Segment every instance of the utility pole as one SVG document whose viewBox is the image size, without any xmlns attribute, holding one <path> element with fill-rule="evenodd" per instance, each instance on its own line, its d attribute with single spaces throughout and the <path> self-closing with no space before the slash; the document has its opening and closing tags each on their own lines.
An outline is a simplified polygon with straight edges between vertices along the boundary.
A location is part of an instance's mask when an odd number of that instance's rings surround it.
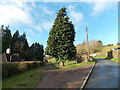
<svg viewBox="0 0 120 90">
<path fill-rule="evenodd" d="M 87 44 L 86 42 L 87 54 L 87 62 L 89 62 L 89 46 L 88 33 L 88 27 L 86 25 L 86 40 Z"/>
</svg>

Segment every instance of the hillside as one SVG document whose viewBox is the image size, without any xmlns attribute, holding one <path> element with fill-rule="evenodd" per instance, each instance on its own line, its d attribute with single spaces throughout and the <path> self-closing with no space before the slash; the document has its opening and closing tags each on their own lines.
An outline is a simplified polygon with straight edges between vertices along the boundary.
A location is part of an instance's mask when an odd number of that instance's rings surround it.
<svg viewBox="0 0 120 90">
<path fill-rule="evenodd" d="M 106 46 L 102 47 L 102 51 L 105 51 L 103 52 L 107 51 L 111 50 L 111 49 L 120 47 L 120 45 L 115 45 L 117 46 Z"/>
<path fill-rule="evenodd" d="M 120 50 L 118 50 L 112 51 L 112 52 L 113 57 L 108 57 L 108 51 L 109 53 L 111 49 L 112 50 L 112 49 L 120 47 L 120 45 L 115 45 L 117 46 L 108 46 L 102 47 L 102 51 L 95 57 L 97 58 L 101 58 L 111 60 L 116 62 L 120 62 L 119 61 L 120 56 L 119 58 L 120 53 Z"/>
</svg>

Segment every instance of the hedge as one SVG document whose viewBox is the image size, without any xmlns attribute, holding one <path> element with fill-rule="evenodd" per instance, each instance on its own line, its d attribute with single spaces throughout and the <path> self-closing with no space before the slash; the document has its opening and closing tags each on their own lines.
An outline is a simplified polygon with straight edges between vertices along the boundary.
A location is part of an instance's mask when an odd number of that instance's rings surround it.
<svg viewBox="0 0 120 90">
<path fill-rule="evenodd" d="M 31 61 L 27 62 L 17 62 L 7 63 L 3 63 L 2 66 L 2 78 L 4 79 L 8 77 L 16 75 L 20 73 L 26 72 L 27 70 L 41 66 L 45 64 L 44 62 L 38 61 Z"/>
</svg>

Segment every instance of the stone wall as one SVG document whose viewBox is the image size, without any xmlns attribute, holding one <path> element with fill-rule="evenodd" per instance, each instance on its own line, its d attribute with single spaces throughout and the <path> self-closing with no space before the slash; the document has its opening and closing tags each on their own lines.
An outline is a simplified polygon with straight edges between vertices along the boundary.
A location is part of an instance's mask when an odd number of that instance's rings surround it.
<svg viewBox="0 0 120 90">
<path fill-rule="evenodd" d="M 97 55 L 102 56 L 108 57 L 107 56 L 107 52 L 103 51 L 104 52 L 101 52 Z"/>
<path fill-rule="evenodd" d="M 113 53 L 113 58 L 120 58 L 120 50 L 114 50 Z"/>
<path fill-rule="evenodd" d="M 113 58 L 120 58 L 120 50 L 115 50 L 113 51 L 112 49 L 111 51 L 103 52 L 100 53 L 99 56 L 103 56 Z"/>
</svg>

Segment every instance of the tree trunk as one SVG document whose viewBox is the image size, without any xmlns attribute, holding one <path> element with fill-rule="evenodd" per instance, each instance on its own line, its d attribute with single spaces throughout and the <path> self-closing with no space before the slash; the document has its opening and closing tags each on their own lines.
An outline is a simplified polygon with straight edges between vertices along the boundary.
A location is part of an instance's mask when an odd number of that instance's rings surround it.
<svg viewBox="0 0 120 90">
<path fill-rule="evenodd" d="M 61 61 L 61 66 L 65 66 L 63 61 L 62 63 Z"/>
</svg>

